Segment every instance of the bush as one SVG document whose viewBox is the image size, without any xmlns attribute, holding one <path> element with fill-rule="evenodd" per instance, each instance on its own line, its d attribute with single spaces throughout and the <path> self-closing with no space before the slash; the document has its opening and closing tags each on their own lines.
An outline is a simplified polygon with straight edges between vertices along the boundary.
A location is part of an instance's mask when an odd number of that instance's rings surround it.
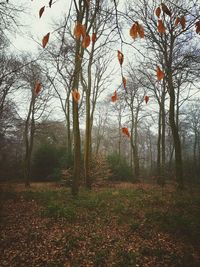
<svg viewBox="0 0 200 267">
<path fill-rule="evenodd" d="M 33 172 L 34 180 L 41 181 L 55 181 L 59 180 L 60 176 L 60 170 L 72 167 L 73 163 L 73 159 L 71 155 L 68 154 L 65 147 L 59 148 L 52 144 L 45 143 L 40 146 L 35 152 L 33 156 Z"/>
<path fill-rule="evenodd" d="M 113 174 L 110 179 L 112 180 L 119 181 L 134 181 L 134 178 L 131 167 L 129 166 L 124 158 L 118 157 L 120 156 L 116 154 L 112 154 L 107 157 L 107 159 L 109 164 L 112 172 Z"/>
</svg>

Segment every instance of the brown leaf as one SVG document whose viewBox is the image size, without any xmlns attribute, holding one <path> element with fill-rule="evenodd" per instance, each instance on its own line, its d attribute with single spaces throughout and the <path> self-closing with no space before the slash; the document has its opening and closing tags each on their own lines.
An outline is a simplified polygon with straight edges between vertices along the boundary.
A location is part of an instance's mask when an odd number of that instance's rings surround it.
<svg viewBox="0 0 200 267">
<path fill-rule="evenodd" d="M 165 33 L 166 30 L 162 20 L 158 20 L 158 27 L 157 25 L 158 32 L 162 34 Z"/>
<path fill-rule="evenodd" d="M 115 91 L 113 96 L 111 98 L 112 102 L 116 102 L 118 99 L 117 92 Z"/>
<path fill-rule="evenodd" d="M 144 99 L 146 103 L 147 104 L 149 100 L 149 96 L 146 95 L 144 98 Z"/>
<path fill-rule="evenodd" d="M 40 7 L 39 13 L 39 17 L 40 19 L 45 9 L 45 7 L 44 5 L 41 9 Z"/>
<path fill-rule="evenodd" d="M 92 42 L 95 43 L 97 38 L 96 35 L 96 33 L 93 33 L 92 36 Z"/>
<path fill-rule="evenodd" d="M 118 50 L 118 58 L 120 65 L 122 65 L 124 60 L 124 56 L 123 53 Z"/>
<path fill-rule="evenodd" d="M 122 80 L 124 88 L 126 89 L 126 85 L 127 81 L 125 77 L 122 77 Z"/>
<path fill-rule="evenodd" d="M 82 44 L 83 48 L 87 49 L 86 48 L 90 45 L 90 37 L 91 36 L 87 35 L 83 38 Z"/>
<path fill-rule="evenodd" d="M 72 91 L 72 95 L 75 102 L 76 102 L 77 104 L 80 99 L 80 95 L 77 89 L 75 89 Z"/>
<path fill-rule="evenodd" d="M 178 16 L 175 21 L 175 26 L 177 26 L 180 22 L 180 18 Z"/>
<path fill-rule="evenodd" d="M 185 29 L 186 25 L 186 20 L 184 16 L 181 16 L 180 20 L 180 24 L 181 24 L 183 31 Z"/>
<path fill-rule="evenodd" d="M 158 81 L 160 81 L 164 78 L 165 74 L 164 73 L 160 68 L 161 67 L 157 66 L 157 77 Z"/>
<path fill-rule="evenodd" d="M 159 18 L 161 13 L 161 8 L 159 7 L 157 7 L 155 12 L 157 17 Z"/>
<path fill-rule="evenodd" d="M 134 23 L 131 28 L 130 31 L 130 36 L 134 39 L 136 39 L 138 35 L 137 27 L 138 26 Z"/>
<path fill-rule="evenodd" d="M 195 25 L 196 27 L 196 33 L 199 34 L 200 32 L 200 21 L 197 21 Z"/>
<path fill-rule="evenodd" d="M 170 10 L 168 8 L 164 3 L 161 3 L 161 6 L 164 13 L 171 17 L 171 15 L 172 15 Z"/>
<path fill-rule="evenodd" d="M 49 40 L 50 32 L 48 33 L 43 37 L 42 42 L 42 47 L 45 48 Z"/>
<path fill-rule="evenodd" d="M 79 40 L 82 35 L 83 37 L 84 31 L 84 27 L 80 22 L 76 22 L 74 30 L 74 35 L 77 40 Z"/>
<path fill-rule="evenodd" d="M 126 136 L 130 138 L 130 134 L 128 128 L 127 127 L 123 127 L 122 129 L 122 133 L 126 135 Z"/>
<path fill-rule="evenodd" d="M 42 84 L 38 81 L 36 81 L 34 89 L 35 92 L 37 96 L 41 90 L 42 86 Z"/>
</svg>

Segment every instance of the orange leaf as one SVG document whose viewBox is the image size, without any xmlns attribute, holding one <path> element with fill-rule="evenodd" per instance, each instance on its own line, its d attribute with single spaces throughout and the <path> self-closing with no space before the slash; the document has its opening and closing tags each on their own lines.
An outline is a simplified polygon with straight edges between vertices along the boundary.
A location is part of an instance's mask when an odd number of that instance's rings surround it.
<svg viewBox="0 0 200 267">
<path fill-rule="evenodd" d="M 175 21 L 175 26 L 177 26 L 180 22 L 180 18 L 178 16 Z"/>
<path fill-rule="evenodd" d="M 196 25 L 196 33 L 199 34 L 200 32 L 200 21 L 196 22 L 195 27 Z"/>
<path fill-rule="evenodd" d="M 113 96 L 111 98 L 112 102 L 116 102 L 118 99 L 117 92 L 115 91 Z"/>
<path fill-rule="evenodd" d="M 130 36 L 134 39 L 136 39 L 138 35 L 137 27 L 138 26 L 134 23 L 131 28 L 130 31 Z"/>
<path fill-rule="evenodd" d="M 130 134 L 128 128 L 127 127 L 123 127 L 122 129 L 122 133 L 126 135 L 126 136 L 130 138 Z"/>
<path fill-rule="evenodd" d="M 118 58 L 120 65 L 122 65 L 124 60 L 124 56 L 123 53 L 118 50 Z"/>
<path fill-rule="evenodd" d="M 83 31 L 83 26 L 80 22 L 76 22 L 76 24 L 74 30 L 74 35 L 76 39 L 80 39 L 81 36 Z"/>
<path fill-rule="evenodd" d="M 92 42 L 95 43 L 97 38 L 96 35 L 96 33 L 93 33 L 92 36 Z"/>
<path fill-rule="evenodd" d="M 149 96 L 146 95 L 144 98 L 144 99 L 146 103 L 147 104 L 149 100 Z"/>
<path fill-rule="evenodd" d="M 42 84 L 38 81 L 36 81 L 34 89 L 35 92 L 37 96 L 41 90 L 42 86 Z"/>
<path fill-rule="evenodd" d="M 186 25 L 186 20 L 184 16 L 181 16 L 180 20 L 180 24 L 181 24 L 183 31 L 185 29 Z"/>
<path fill-rule="evenodd" d="M 45 6 L 43 6 L 39 11 L 39 17 L 40 19 L 45 9 Z"/>
<path fill-rule="evenodd" d="M 162 72 L 159 66 L 157 66 L 157 77 L 158 81 L 161 81 L 164 77 L 165 75 L 163 71 Z"/>
<path fill-rule="evenodd" d="M 161 3 L 161 6 L 164 13 L 171 17 L 171 15 L 172 15 L 170 10 L 168 8 L 164 3 Z"/>
<path fill-rule="evenodd" d="M 137 30 L 140 37 L 140 38 L 144 38 L 144 30 L 143 26 L 138 23 L 137 26 Z"/>
<path fill-rule="evenodd" d="M 53 0 L 50 0 L 49 3 L 49 7 L 51 8 Z"/>
<path fill-rule="evenodd" d="M 50 33 L 48 33 L 43 37 L 42 42 L 42 47 L 45 48 L 49 40 Z"/>
<path fill-rule="evenodd" d="M 157 26 L 158 32 L 162 34 L 163 33 L 165 33 L 165 28 L 163 23 L 162 20 L 158 20 L 158 28 Z"/>
<path fill-rule="evenodd" d="M 86 48 L 90 45 L 90 37 L 91 36 L 87 35 L 83 38 L 82 44 L 83 48 L 87 49 Z"/>
<path fill-rule="evenodd" d="M 157 17 L 159 18 L 161 13 L 161 8 L 159 7 L 157 7 L 155 12 Z"/>
<path fill-rule="evenodd" d="M 122 77 L 122 80 L 124 88 L 126 89 L 126 85 L 127 81 L 125 77 Z"/>
<path fill-rule="evenodd" d="M 80 99 L 80 95 L 77 89 L 75 89 L 72 91 L 72 95 L 75 102 L 76 102 L 77 104 Z"/>
</svg>

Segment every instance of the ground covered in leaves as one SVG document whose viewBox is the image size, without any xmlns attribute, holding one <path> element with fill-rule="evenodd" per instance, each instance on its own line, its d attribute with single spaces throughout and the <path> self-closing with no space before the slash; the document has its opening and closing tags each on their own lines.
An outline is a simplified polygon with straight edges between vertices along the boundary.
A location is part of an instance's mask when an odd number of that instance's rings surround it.
<svg viewBox="0 0 200 267">
<path fill-rule="evenodd" d="M 170 267 L 174 266 L 187 267 L 195 267 L 200 266 L 200 197 L 198 188 L 178 193 L 170 188 L 165 188 L 163 194 L 160 188 L 142 184 L 134 186 L 118 187 L 92 192 L 81 190 L 79 197 L 73 199 L 68 189 L 59 189 L 51 187 L 31 191 L 9 190 L 4 189 L 1 193 L 0 249 L 0 266 L 18 266 L 22 267 L 51 266 L 106 266 L 125 267 L 134 266 L 143 267 L 147 266 L 158 267 Z"/>
</svg>

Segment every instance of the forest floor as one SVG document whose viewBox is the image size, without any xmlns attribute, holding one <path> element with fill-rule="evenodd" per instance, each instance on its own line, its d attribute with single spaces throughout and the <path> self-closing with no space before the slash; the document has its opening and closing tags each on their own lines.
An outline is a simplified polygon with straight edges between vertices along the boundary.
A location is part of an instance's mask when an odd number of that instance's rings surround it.
<svg viewBox="0 0 200 267">
<path fill-rule="evenodd" d="M 148 267 L 171 267 L 175 266 L 184 267 L 200 267 L 200 195 L 199 188 L 194 188 L 181 192 L 177 192 L 171 187 L 166 187 L 163 192 L 159 187 L 140 183 L 135 185 L 126 183 L 89 192 L 82 188 L 79 195 L 76 199 L 71 196 L 69 189 L 59 188 L 52 184 L 34 184 L 30 190 L 25 190 L 22 185 L 8 186 L 2 186 L 1 195 L 0 246 L 0 266 L 12 266 L 27 267 L 36 266 L 60 267 L 68 266 L 79 267 L 83 266 Z"/>
</svg>

